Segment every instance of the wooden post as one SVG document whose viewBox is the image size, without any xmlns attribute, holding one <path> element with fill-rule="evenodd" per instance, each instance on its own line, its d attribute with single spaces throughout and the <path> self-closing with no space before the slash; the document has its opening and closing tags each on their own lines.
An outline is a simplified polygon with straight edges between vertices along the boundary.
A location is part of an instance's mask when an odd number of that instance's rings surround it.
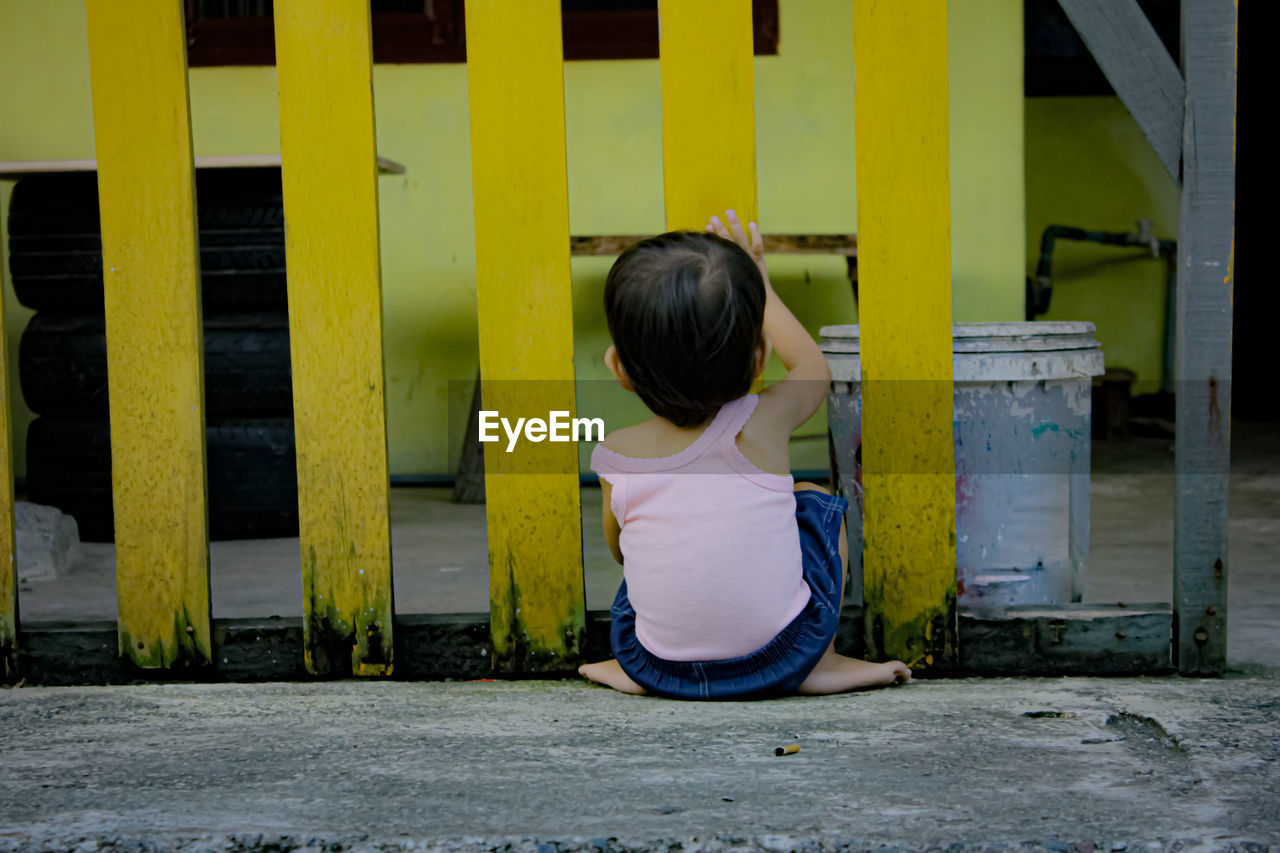
<svg viewBox="0 0 1280 853">
<path fill-rule="evenodd" d="M 182 5 L 174 0 L 87 0 L 86 6 L 104 273 L 120 654 L 147 668 L 207 665 L 211 660 L 199 258 Z"/>
<path fill-rule="evenodd" d="M 1231 356 L 1234 226 L 1236 61 L 1237 8 L 1232 0 L 1182 0 L 1183 71 L 1186 83 L 1186 117 L 1178 253 L 1176 354 L 1176 478 L 1174 556 L 1174 637 L 1179 671 L 1185 675 L 1217 675 L 1225 670 L 1227 631 L 1228 510 L 1230 443 Z"/>
<path fill-rule="evenodd" d="M 1091 437 L 1086 433 L 1086 438 L 1078 443 L 1069 461 L 1068 524 L 1068 557 L 1071 567 L 1071 603 L 1082 603 L 1084 595 L 1091 533 L 1089 504 L 1091 475 Z"/>
<path fill-rule="evenodd" d="M 955 484 L 954 480 L 947 31 L 945 0 L 854 0 L 854 32 L 857 81 L 855 105 L 863 389 L 864 596 L 868 654 L 880 658 L 897 658 L 922 671 L 953 668 L 957 662 L 956 618 Z"/>
<path fill-rule="evenodd" d="M 1059 0 L 1060 5 L 1101 69 L 1148 139 L 1171 177 L 1176 181 L 1183 140 L 1185 88 L 1184 81 L 1175 63 L 1136 0 Z"/>
<path fill-rule="evenodd" d="M 393 599 L 390 536 L 375 132 L 372 83 L 370 7 L 360 0 L 277 0 L 274 7 L 286 234 L 286 253 L 298 476 L 306 667 L 316 674 L 386 675 L 391 673 Z"/>
<path fill-rule="evenodd" d="M 575 412 L 573 336 L 560 8 L 558 0 L 473 0 L 467 4 L 467 37 L 480 359 L 484 406 L 506 418 L 547 418 L 550 411 Z M 494 666 L 503 671 L 565 670 L 578 662 L 585 638 L 585 607 L 577 453 L 574 443 L 519 442 L 509 454 L 504 445 L 491 444 L 484 454 Z"/>
<path fill-rule="evenodd" d="M 734 209 L 743 222 L 757 220 L 752 0 L 659 0 L 663 158 L 666 228 L 703 230 L 711 215 L 723 215 L 726 209 Z"/>
<path fill-rule="evenodd" d="M 3 289 L 0 289 L 0 678 L 7 681 L 17 677 L 17 640 L 19 625 L 18 614 L 16 549 L 14 523 L 13 467 L 7 351 L 5 336 L 5 310 Z M 4 279 L 3 272 L 5 258 L 0 255 L 0 284 Z M 0 229 L 4 228 L 3 212 L 0 208 Z"/>
</svg>

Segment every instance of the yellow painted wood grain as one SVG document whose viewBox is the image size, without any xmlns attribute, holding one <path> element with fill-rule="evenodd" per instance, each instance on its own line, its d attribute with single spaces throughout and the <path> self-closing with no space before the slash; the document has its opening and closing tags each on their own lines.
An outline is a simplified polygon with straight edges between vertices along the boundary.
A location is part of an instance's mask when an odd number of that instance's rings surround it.
<svg viewBox="0 0 1280 853">
<path fill-rule="evenodd" d="M 864 593 L 868 647 L 872 654 L 902 659 L 914 668 L 945 669 L 956 662 L 955 486 L 954 482 L 947 47 L 946 0 L 853 0 L 856 75 L 855 114 L 861 333 L 863 382 Z"/>
<path fill-rule="evenodd" d="M 467 7 L 468 70 L 475 228 L 480 364 L 484 405 L 506 417 L 546 417 L 550 410 L 574 411 L 573 331 L 560 12 L 558 0 L 469 0 Z M 495 665 L 505 671 L 563 670 L 578 662 L 585 630 L 579 483 L 576 444 L 522 443 L 509 455 L 496 443 L 485 447 L 492 631 Z"/>
<path fill-rule="evenodd" d="M 174 0 L 87 0 L 86 6 L 104 274 L 120 652 L 141 667 L 201 665 L 211 662 L 200 287 L 193 165 L 182 5 Z"/>
<path fill-rule="evenodd" d="M 3 290 L 0 290 L 0 678 L 8 680 L 17 676 L 16 652 L 18 628 L 16 551 L 14 529 L 14 509 L 12 453 L 9 386 L 5 332 L 5 310 Z M 0 283 L 4 280 L 3 270 L 5 258 L 0 255 Z M 0 230 L 4 229 L 3 210 L 0 210 Z"/>
<path fill-rule="evenodd" d="M 659 0 L 663 162 L 666 223 L 668 229 L 704 229 L 710 216 L 733 208 L 744 222 L 757 220 L 752 0 Z"/>
<path fill-rule="evenodd" d="M 392 672 L 393 594 L 390 539 L 375 130 L 372 84 L 370 9 L 366 0 L 279 0 L 274 4 L 294 407 L 298 472 L 306 667 L 313 674 L 381 675 Z"/>
</svg>

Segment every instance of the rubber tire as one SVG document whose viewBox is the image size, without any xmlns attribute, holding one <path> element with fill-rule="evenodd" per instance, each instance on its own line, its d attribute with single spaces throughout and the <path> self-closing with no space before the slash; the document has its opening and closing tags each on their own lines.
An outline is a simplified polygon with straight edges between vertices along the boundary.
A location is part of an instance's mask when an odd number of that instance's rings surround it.
<svg viewBox="0 0 1280 853">
<path fill-rule="evenodd" d="M 8 224 L 10 236 L 100 233 L 97 181 L 94 172 L 28 175 L 16 183 L 11 197 Z M 231 229 L 283 229 L 284 223 L 280 171 L 266 169 L 205 169 L 196 172 L 197 217 L 201 232 Z"/>
<path fill-rule="evenodd" d="M 204 386 L 206 417 L 287 417 L 293 414 L 288 322 L 287 314 L 275 312 L 204 317 Z M 108 411 L 108 393 L 105 321 L 99 317 L 40 313 L 32 317 L 22 336 L 19 349 L 19 375 L 23 396 L 29 408 L 37 414 L 73 418 L 106 418 Z"/>
<path fill-rule="evenodd" d="M 43 248 L 37 251 L 29 247 L 33 241 L 15 237 L 11 243 L 10 268 L 15 279 L 39 281 L 66 276 L 102 278 L 103 266 L 99 239 L 88 235 L 77 235 L 76 240 L 43 238 L 38 241 Z M 273 242 L 270 235 L 244 235 L 240 245 L 221 246 L 201 240 L 200 267 L 202 271 L 255 271 L 284 269 L 285 253 L 283 237 Z"/>
<path fill-rule="evenodd" d="M 230 419 L 208 423 L 206 432 L 210 538 L 216 540 L 298 536 L 297 483 L 293 420 L 283 419 Z M 114 541 L 109 424 L 101 420 L 65 420 L 42 417 L 32 422 L 28 428 L 26 495 L 32 502 L 55 506 L 76 518 L 82 541 Z"/>
<path fill-rule="evenodd" d="M 237 270 L 222 271 L 203 269 L 201 277 L 202 310 L 207 315 L 240 312 L 287 310 L 287 287 L 285 269 L 247 271 Z M 43 313 L 75 314 L 100 316 L 104 315 L 104 286 L 102 274 L 27 277 L 13 276 L 14 292 L 20 304 Z"/>
<path fill-rule="evenodd" d="M 36 310 L 63 313 L 102 314 L 103 288 L 96 173 L 29 175 L 15 185 L 8 220 L 10 238 L 10 270 L 19 303 Z M 279 171 L 256 169 L 222 169 L 197 172 L 197 193 L 203 306 L 206 313 L 270 310 L 287 310 L 284 246 L 284 220 Z"/>
</svg>

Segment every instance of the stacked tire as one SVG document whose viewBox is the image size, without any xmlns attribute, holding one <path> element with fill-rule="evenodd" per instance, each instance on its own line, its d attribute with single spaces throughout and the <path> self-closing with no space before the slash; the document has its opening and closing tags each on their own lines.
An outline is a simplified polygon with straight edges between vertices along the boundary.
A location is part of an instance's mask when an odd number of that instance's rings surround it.
<svg viewBox="0 0 1280 853">
<path fill-rule="evenodd" d="M 234 539 L 297 535 L 297 492 L 284 257 L 284 224 L 279 171 L 269 169 L 203 170 L 196 175 L 202 292 L 209 522 L 211 539 Z M 28 431 L 26 494 L 31 501 L 56 506 L 76 518 L 83 540 L 111 541 L 114 535 L 102 263 L 95 173 L 26 176 L 15 186 L 8 216 L 11 276 L 18 301 L 36 311 L 22 336 L 19 354 L 20 383 L 26 403 L 38 416 Z M 179 284 L 156 279 L 156 289 Z"/>
</svg>

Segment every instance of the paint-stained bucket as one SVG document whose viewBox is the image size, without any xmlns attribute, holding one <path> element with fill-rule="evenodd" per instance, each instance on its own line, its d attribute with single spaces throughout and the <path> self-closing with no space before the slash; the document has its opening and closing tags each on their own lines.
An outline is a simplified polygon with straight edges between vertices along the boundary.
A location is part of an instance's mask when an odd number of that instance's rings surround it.
<svg viewBox="0 0 1280 853">
<path fill-rule="evenodd" d="M 1091 393 L 1092 377 L 1103 373 L 1103 355 L 1090 322 L 961 323 L 954 326 L 954 433 L 957 516 L 958 599 L 962 605 L 1055 604 L 1081 600 L 1088 556 Z M 852 599 L 861 599 L 861 575 L 856 563 L 862 552 L 861 517 L 862 371 L 859 326 L 824 326 L 821 345 L 834 374 L 827 412 L 833 464 L 840 492 L 851 501 L 847 523 L 854 562 L 850 589 Z"/>
</svg>

